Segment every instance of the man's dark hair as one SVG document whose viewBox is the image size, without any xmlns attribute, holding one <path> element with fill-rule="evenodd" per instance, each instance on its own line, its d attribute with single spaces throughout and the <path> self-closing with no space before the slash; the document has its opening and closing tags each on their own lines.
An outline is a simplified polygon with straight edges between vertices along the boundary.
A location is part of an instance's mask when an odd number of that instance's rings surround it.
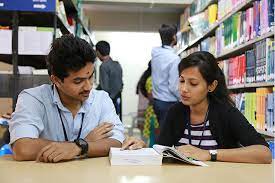
<svg viewBox="0 0 275 183">
<path fill-rule="evenodd" d="M 106 56 L 110 54 L 110 44 L 106 41 L 99 41 L 96 45 L 96 50 L 99 51 L 102 56 Z"/>
<path fill-rule="evenodd" d="M 176 35 L 177 31 L 177 27 L 176 26 L 172 26 L 164 24 L 163 24 L 159 30 L 160 37 L 161 37 L 163 47 L 165 45 L 169 45 L 171 44 L 173 40 L 173 36 Z"/>
<path fill-rule="evenodd" d="M 96 56 L 95 52 L 90 44 L 84 40 L 75 36 L 71 34 L 66 34 L 68 35 L 63 35 L 63 36 L 54 40 L 51 46 L 51 49 L 48 55 L 46 60 L 47 62 L 48 71 L 49 75 L 54 75 L 56 76 L 63 81 L 64 79 L 65 78 L 69 76 L 69 72 L 72 71 L 78 71 L 84 67 L 86 66 L 86 64 L 90 62 L 94 64 Z"/>
</svg>

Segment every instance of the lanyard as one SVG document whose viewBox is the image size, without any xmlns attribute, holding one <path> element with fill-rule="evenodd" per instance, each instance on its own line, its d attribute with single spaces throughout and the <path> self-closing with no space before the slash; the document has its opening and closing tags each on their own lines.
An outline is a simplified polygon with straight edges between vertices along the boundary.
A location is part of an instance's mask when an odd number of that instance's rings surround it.
<svg viewBox="0 0 275 183">
<path fill-rule="evenodd" d="M 62 123 L 63 133 L 64 133 L 65 141 L 68 141 L 68 138 L 65 127 L 61 114 L 61 112 L 58 106 L 56 106 L 58 110 L 59 115 L 61 123 Z M 78 134 L 77 139 L 79 139 L 81 134 L 83 123 L 84 117 L 84 113 L 82 113 L 82 119 L 80 128 Z M 52 90 L 54 95 L 54 85 L 52 85 Z"/>
<path fill-rule="evenodd" d="M 60 120 L 62 124 L 63 131 L 65 139 L 65 141 L 68 141 L 68 137 L 66 131 L 65 126 L 62 119 L 61 113 L 59 108 L 57 107 L 59 114 Z M 83 123 L 84 117 L 84 113 L 82 113 L 82 118 L 81 125 L 79 130 L 78 135 L 76 139 L 79 139 L 81 134 Z"/>
<path fill-rule="evenodd" d="M 208 106 L 207 112 L 206 112 L 203 124 L 204 124 L 203 127 L 202 135 L 201 136 L 198 146 L 200 149 L 201 143 L 205 129 L 206 125 L 206 121 L 208 117 L 209 109 L 209 108 Z M 188 136 L 189 144 L 192 145 L 191 142 L 192 138 L 191 137 L 191 125 L 190 116 L 190 112 L 189 110 L 188 120 L 187 125 L 188 123 Z"/>
</svg>

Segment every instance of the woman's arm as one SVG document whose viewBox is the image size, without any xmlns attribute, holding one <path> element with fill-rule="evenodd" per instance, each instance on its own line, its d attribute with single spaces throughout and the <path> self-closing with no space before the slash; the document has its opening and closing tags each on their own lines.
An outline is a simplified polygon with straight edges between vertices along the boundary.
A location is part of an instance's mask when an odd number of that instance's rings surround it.
<svg viewBox="0 0 275 183">
<path fill-rule="evenodd" d="M 217 159 L 218 161 L 235 162 L 254 163 L 271 163 L 272 161 L 272 156 L 270 151 L 269 148 L 263 145 L 252 145 L 250 146 L 232 149 L 219 149 L 217 155 Z"/>
<path fill-rule="evenodd" d="M 272 157 L 269 148 L 263 145 L 252 145 L 250 146 L 245 147 L 230 149 L 218 149 L 217 152 L 217 161 L 231 162 L 250 163 L 271 163 L 272 161 Z M 184 146 L 177 147 L 178 151 L 182 154 L 188 157 L 195 158 L 193 159 L 204 161 L 210 161 L 211 157 L 209 151 L 198 148 L 191 145 L 182 145 Z"/>
</svg>

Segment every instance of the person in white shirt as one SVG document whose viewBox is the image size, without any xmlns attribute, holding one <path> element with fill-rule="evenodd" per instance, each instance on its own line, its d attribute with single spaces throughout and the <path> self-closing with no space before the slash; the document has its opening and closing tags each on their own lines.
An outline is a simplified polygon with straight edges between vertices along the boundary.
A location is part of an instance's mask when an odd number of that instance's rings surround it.
<svg viewBox="0 0 275 183">
<path fill-rule="evenodd" d="M 159 31 L 162 43 L 162 46 L 153 48 L 152 51 L 152 61 L 151 59 L 152 68 L 153 96 L 154 100 L 153 104 L 155 113 L 156 113 L 158 120 L 160 124 L 160 130 L 161 132 L 165 120 L 166 114 L 169 108 L 178 101 L 179 101 L 180 97 L 178 90 L 178 65 L 180 62 L 180 58 L 175 52 L 173 48 L 177 43 L 176 32 L 177 32 L 176 27 L 167 25 L 162 25 Z"/>
<path fill-rule="evenodd" d="M 109 152 L 110 147 L 120 147 L 125 138 L 123 125 L 116 113 L 114 106 L 110 97 L 105 91 L 97 91 L 92 88 L 94 68 L 94 63 L 96 56 L 92 46 L 84 40 L 71 35 L 64 35 L 60 38 L 56 39 L 53 43 L 47 59 L 47 64 L 52 85 L 44 85 L 22 91 L 19 95 L 15 111 L 12 115 L 9 125 L 10 136 L 14 159 L 19 161 L 28 160 L 35 160 L 43 162 L 57 162 L 71 160 L 79 157 L 88 157 L 107 156 Z"/>
</svg>

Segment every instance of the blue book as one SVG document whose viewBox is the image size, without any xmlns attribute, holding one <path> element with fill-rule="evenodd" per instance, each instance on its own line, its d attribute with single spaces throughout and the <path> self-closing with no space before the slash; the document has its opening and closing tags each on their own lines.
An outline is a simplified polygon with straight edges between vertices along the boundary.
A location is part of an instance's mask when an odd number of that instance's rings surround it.
<svg viewBox="0 0 275 183">
<path fill-rule="evenodd" d="M 274 6 L 274 0 L 268 0 L 268 26 L 269 28 L 275 25 L 274 20 L 274 9 L 275 11 Z"/>
</svg>

